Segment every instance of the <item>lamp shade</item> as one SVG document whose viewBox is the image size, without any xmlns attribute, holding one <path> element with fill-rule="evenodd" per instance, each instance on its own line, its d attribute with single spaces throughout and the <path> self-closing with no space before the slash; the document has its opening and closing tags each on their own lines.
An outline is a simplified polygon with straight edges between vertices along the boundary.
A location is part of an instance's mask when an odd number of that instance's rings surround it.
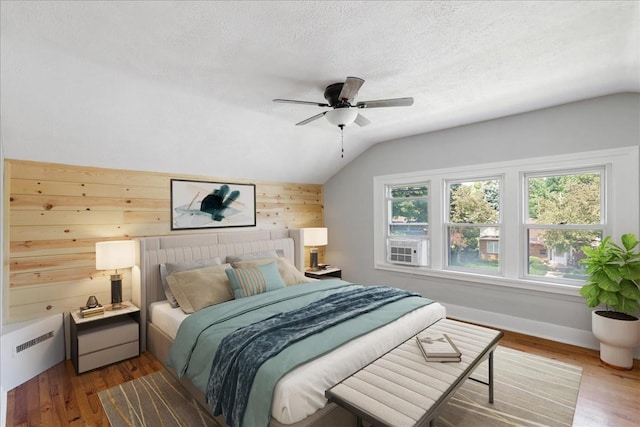
<svg viewBox="0 0 640 427">
<path fill-rule="evenodd" d="M 348 125 L 354 122 L 358 114 L 358 108 L 336 108 L 329 111 L 324 115 L 330 123 L 337 126 L 341 126 Z"/>
<path fill-rule="evenodd" d="M 304 246 L 323 246 L 327 245 L 328 241 L 328 233 L 327 228 L 321 227 L 317 227 L 315 228 L 304 228 L 304 243 L 303 241 Z"/>
<path fill-rule="evenodd" d="M 114 270 L 131 267 L 135 264 L 135 242 L 131 240 L 127 240 L 125 241 L 114 241 L 100 242 L 96 243 L 96 269 L 101 270 Z"/>
</svg>

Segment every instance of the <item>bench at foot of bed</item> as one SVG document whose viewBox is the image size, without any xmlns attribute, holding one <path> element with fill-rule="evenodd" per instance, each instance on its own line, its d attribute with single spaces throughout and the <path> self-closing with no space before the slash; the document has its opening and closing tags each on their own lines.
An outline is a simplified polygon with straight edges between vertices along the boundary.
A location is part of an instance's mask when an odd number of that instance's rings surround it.
<svg viewBox="0 0 640 427">
<path fill-rule="evenodd" d="M 493 404 L 493 351 L 504 333 L 495 330 L 448 319 L 443 319 L 428 327 L 427 331 L 446 333 L 460 350 L 462 357 L 461 362 L 427 362 L 413 337 L 325 392 L 327 398 L 358 416 L 358 426 L 365 420 L 376 426 L 434 426 L 438 413 L 453 394 L 472 373 L 482 361 L 488 358 L 488 401 Z"/>
</svg>

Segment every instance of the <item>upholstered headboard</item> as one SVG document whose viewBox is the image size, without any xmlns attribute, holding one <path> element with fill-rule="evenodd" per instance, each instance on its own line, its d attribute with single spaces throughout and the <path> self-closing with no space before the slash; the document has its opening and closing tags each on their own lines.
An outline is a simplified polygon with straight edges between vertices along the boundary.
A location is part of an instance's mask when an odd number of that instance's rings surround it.
<svg viewBox="0 0 640 427">
<path fill-rule="evenodd" d="M 160 279 L 159 265 L 166 262 L 176 262 L 220 257 L 223 263 L 228 255 L 238 255 L 275 250 L 280 250 L 300 271 L 304 271 L 304 246 L 300 243 L 302 236 L 300 230 L 266 230 L 264 231 L 242 231 L 147 237 L 136 239 L 138 250 L 137 260 L 132 273 L 132 302 L 141 308 L 141 350 L 146 350 L 146 338 L 147 312 L 149 304 L 166 299 Z"/>
</svg>

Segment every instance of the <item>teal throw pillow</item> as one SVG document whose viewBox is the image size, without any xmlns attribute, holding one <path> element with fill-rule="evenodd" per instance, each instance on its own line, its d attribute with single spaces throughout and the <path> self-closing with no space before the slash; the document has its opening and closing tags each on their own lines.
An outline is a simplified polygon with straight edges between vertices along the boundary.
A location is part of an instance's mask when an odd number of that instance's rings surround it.
<svg viewBox="0 0 640 427">
<path fill-rule="evenodd" d="M 285 284 L 274 261 L 270 263 L 250 268 L 228 269 L 225 270 L 235 297 L 237 299 L 271 291 L 277 289 L 284 288 Z"/>
</svg>

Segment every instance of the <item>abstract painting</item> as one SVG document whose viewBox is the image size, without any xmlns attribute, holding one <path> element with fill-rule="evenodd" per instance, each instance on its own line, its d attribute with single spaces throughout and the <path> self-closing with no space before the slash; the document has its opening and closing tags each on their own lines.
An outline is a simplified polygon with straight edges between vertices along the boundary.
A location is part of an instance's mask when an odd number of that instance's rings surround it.
<svg viewBox="0 0 640 427">
<path fill-rule="evenodd" d="M 256 226 L 255 184 L 243 184 L 171 179 L 171 230 L 177 230 L 207 228 L 238 227 Z"/>
</svg>

